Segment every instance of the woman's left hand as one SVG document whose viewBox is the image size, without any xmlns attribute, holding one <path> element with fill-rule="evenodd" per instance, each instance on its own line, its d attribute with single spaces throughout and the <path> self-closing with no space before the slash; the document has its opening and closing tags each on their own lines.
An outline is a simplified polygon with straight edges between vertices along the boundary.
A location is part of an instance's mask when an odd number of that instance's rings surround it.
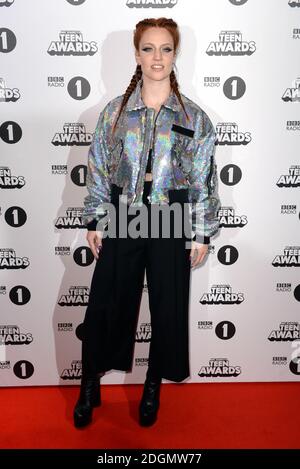
<svg viewBox="0 0 300 469">
<path fill-rule="evenodd" d="M 197 241 L 192 241 L 191 249 L 190 253 L 191 267 L 192 269 L 202 262 L 204 258 L 208 251 L 208 244 L 204 244 L 196 242 Z"/>
</svg>

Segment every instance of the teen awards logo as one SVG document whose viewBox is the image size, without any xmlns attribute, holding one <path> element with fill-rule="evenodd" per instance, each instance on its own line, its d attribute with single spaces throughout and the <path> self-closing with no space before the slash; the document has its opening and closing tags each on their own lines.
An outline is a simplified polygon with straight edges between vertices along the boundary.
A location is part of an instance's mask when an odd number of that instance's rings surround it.
<svg viewBox="0 0 300 469">
<path fill-rule="evenodd" d="M 236 215 L 235 213 L 235 209 L 232 207 L 221 207 L 218 212 L 218 216 L 220 224 L 220 227 L 231 228 L 239 227 L 240 228 L 244 227 L 248 223 L 247 216 L 245 215 Z"/>
<path fill-rule="evenodd" d="M 91 56 L 95 54 L 98 50 L 97 43 L 94 41 L 88 42 L 83 40 L 83 34 L 79 31 L 61 31 L 59 34 L 59 41 L 52 41 L 47 51 L 49 55 L 54 56 L 71 56 L 69 55 L 78 56 Z"/>
<path fill-rule="evenodd" d="M 71 380 L 69 381 L 77 380 L 81 379 L 82 373 L 82 364 L 81 360 L 73 360 L 71 363 L 70 368 L 65 368 L 60 375 L 61 379 L 66 380 Z"/>
<path fill-rule="evenodd" d="M 300 100 L 300 79 L 299 77 L 294 80 L 292 87 L 286 89 L 282 96 L 282 100 L 285 102 L 299 102 Z"/>
<path fill-rule="evenodd" d="M 221 31 L 219 34 L 219 40 L 210 42 L 206 52 L 209 56 L 226 56 L 230 55 L 234 56 L 251 55 L 256 51 L 256 45 L 254 41 L 244 41 L 242 37 L 242 33 L 239 31 Z"/>
<path fill-rule="evenodd" d="M 216 125 L 216 145 L 226 145 L 231 146 L 245 145 L 249 144 L 252 140 L 250 132 L 240 132 L 237 123 L 231 123 L 221 122 Z"/>
<path fill-rule="evenodd" d="M 89 295 L 89 288 L 86 286 L 71 286 L 68 291 L 67 293 L 61 295 L 59 301 L 58 300 L 58 305 L 62 307 L 75 306 L 86 306 L 88 305 Z"/>
<path fill-rule="evenodd" d="M 209 304 L 216 304 L 214 305 L 223 304 L 241 304 L 244 300 L 244 294 L 240 292 L 238 293 L 234 293 L 231 286 L 229 285 L 216 284 L 211 287 L 210 291 L 203 294 L 199 302 L 204 305 Z"/>
<path fill-rule="evenodd" d="M 17 257 L 15 250 L 12 248 L 2 248 L 4 249 L 0 249 L 0 269 L 8 269 L 10 270 L 23 269 L 27 268 L 30 264 L 28 257 Z"/>
<path fill-rule="evenodd" d="M 54 136 L 51 143 L 55 146 L 88 146 L 91 144 L 93 135 L 92 133 L 87 133 L 85 125 L 82 123 L 65 123 L 63 127 L 63 132 L 57 132 Z"/>
<path fill-rule="evenodd" d="M 18 88 L 10 88 L 6 86 L 4 78 L 0 78 L 0 102 L 15 102 L 20 99 L 20 92 Z"/>
<path fill-rule="evenodd" d="M 281 322 L 279 326 L 279 329 L 275 330 L 272 330 L 268 337 L 268 340 L 273 342 L 275 341 L 279 342 L 284 341 L 292 341 L 296 339 L 300 339 L 300 324 L 296 322 Z"/>
<path fill-rule="evenodd" d="M 141 343 L 145 343 L 150 342 L 151 338 L 151 323 L 142 323 L 139 328 L 136 332 L 136 342 Z"/>
<path fill-rule="evenodd" d="M 24 176 L 16 176 L 12 175 L 11 170 L 9 167 L 2 166 L 1 168 L 0 166 L 0 188 L 7 189 L 18 189 L 22 188 L 25 184 L 25 180 Z"/>
<path fill-rule="evenodd" d="M 229 359 L 225 358 L 211 358 L 208 365 L 202 366 L 197 374 L 201 377 L 207 378 L 226 377 L 238 377 L 241 373 L 241 366 L 231 365 L 230 366 Z"/>
<path fill-rule="evenodd" d="M 295 187 L 299 187 L 300 185 L 300 165 L 293 165 L 288 169 L 288 174 L 284 174 L 280 176 L 276 184 L 279 187 L 289 187 L 287 188 Z"/>
<path fill-rule="evenodd" d="M 67 215 L 58 217 L 55 223 L 55 227 L 58 229 L 71 229 L 84 228 L 84 226 L 82 220 L 82 214 L 83 208 L 81 207 L 70 207 L 66 210 L 66 214 Z"/>
<path fill-rule="evenodd" d="M 27 333 L 21 332 L 19 326 L 15 325 L 0 325 L 0 345 L 26 345 L 30 344 L 33 340 L 33 338 L 32 333 Z"/>
<path fill-rule="evenodd" d="M 272 263 L 273 266 L 278 267 L 299 267 L 300 265 L 300 246 L 288 246 L 284 248 L 283 254 L 280 254 L 276 255 Z"/>
</svg>

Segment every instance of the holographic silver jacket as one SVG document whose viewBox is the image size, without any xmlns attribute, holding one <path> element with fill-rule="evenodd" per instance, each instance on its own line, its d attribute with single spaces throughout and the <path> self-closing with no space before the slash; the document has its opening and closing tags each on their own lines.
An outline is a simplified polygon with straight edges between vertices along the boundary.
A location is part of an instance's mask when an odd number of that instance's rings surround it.
<svg viewBox="0 0 300 469">
<path fill-rule="evenodd" d="M 143 202 L 143 188 L 149 150 L 152 146 L 152 184 L 148 199 L 151 204 L 168 204 L 168 189 L 188 189 L 188 197 L 192 219 L 192 229 L 197 241 L 202 242 L 204 236 L 209 237 L 215 234 L 219 228 L 218 212 L 220 205 L 217 189 L 218 182 L 215 158 L 215 131 L 212 123 L 207 114 L 194 102 L 182 94 L 182 99 L 190 119 L 188 120 L 176 95 L 172 92 L 155 117 L 155 109 L 146 107 L 141 96 L 142 79 L 130 97 L 119 119 L 114 136 L 112 136 L 112 125 L 122 102 L 123 94 L 108 102 L 100 114 L 88 155 L 87 173 L 86 182 L 88 194 L 85 198 L 82 219 L 84 226 L 92 221 L 99 220 L 106 214 L 105 203 L 110 201 L 111 185 L 115 184 L 123 188 L 122 195 L 130 206 L 141 206 Z"/>
</svg>

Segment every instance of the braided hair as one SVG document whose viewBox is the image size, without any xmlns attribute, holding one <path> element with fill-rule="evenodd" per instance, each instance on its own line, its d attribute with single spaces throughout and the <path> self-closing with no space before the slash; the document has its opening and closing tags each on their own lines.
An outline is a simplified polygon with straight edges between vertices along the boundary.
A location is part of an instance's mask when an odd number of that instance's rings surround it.
<svg viewBox="0 0 300 469">
<path fill-rule="evenodd" d="M 162 18 L 147 18 L 137 23 L 134 33 L 134 45 L 137 51 L 138 50 L 141 37 L 145 30 L 151 27 L 159 27 L 166 28 L 173 37 L 175 53 L 179 44 L 179 35 L 178 26 L 176 22 L 170 18 L 160 17 Z M 141 65 L 137 65 L 129 85 L 126 90 L 123 97 L 120 108 L 113 126 L 113 134 L 114 132 L 121 114 L 127 103 L 131 95 L 137 86 L 142 77 Z M 189 117 L 187 113 L 179 90 L 179 85 L 174 70 L 172 70 L 170 74 L 170 84 L 171 88 L 177 97 L 189 121 Z"/>
</svg>

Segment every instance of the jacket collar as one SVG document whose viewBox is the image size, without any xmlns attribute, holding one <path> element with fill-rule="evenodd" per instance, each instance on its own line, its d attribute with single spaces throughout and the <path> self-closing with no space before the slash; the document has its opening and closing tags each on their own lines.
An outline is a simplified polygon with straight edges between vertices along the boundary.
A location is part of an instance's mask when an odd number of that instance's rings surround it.
<svg viewBox="0 0 300 469">
<path fill-rule="evenodd" d="M 127 103 L 126 108 L 127 111 L 130 111 L 142 108 L 147 108 L 142 99 L 141 92 L 141 90 L 143 81 L 139 80 L 136 87 L 130 96 Z M 174 111 L 179 111 L 181 107 L 181 106 L 173 90 L 171 90 L 171 92 L 169 96 L 165 102 L 162 105 Z"/>
</svg>

